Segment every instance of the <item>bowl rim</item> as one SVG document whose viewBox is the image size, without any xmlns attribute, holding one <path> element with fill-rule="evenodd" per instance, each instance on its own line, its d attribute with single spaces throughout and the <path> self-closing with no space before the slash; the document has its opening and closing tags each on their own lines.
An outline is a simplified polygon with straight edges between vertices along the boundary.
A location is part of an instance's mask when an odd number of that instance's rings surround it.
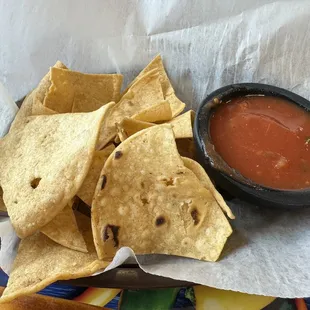
<svg viewBox="0 0 310 310">
<path fill-rule="evenodd" d="M 196 112 L 193 129 L 194 139 L 196 143 L 198 151 L 203 155 L 204 159 L 209 161 L 210 165 L 226 178 L 230 182 L 240 184 L 246 188 L 263 192 L 284 193 L 288 193 L 292 195 L 298 195 L 306 192 L 310 192 L 310 188 L 298 189 L 282 189 L 269 187 L 255 182 L 249 178 L 244 176 L 232 167 L 227 164 L 220 154 L 215 151 L 214 146 L 211 142 L 211 140 L 208 142 L 218 156 L 217 160 L 220 160 L 223 165 L 229 167 L 233 173 L 231 175 L 222 169 L 214 166 L 212 155 L 210 155 L 206 149 L 205 141 L 200 130 L 200 122 L 203 120 L 209 124 L 209 117 L 211 113 L 209 111 L 206 116 L 200 117 L 206 105 L 215 105 L 210 107 L 210 111 L 216 106 L 222 102 L 221 98 L 235 95 L 239 92 L 243 92 L 243 96 L 251 95 L 251 92 L 257 92 L 256 94 L 252 93 L 252 95 L 271 96 L 278 97 L 297 105 L 310 113 L 310 101 L 303 97 L 286 89 L 268 84 L 258 83 L 237 83 L 235 84 L 230 84 L 223 87 L 219 88 L 208 94 L 200 104 Z M 207 131 L 209 135 L 209 129 Z"/>
</svg>

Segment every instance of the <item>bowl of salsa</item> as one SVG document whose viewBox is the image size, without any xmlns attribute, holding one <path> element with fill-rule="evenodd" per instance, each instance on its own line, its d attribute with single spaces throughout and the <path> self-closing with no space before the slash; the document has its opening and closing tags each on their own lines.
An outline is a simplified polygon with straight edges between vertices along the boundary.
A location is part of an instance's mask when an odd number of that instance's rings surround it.
<svg viewBox="0 0 310 310">
<path fill-rule="evenodd" d="M 229 192 L 233 196 L 258 205 L 289 208 L 310 207 L 310 102 L 296 94 L 284 89 L 269 85 L 253 83 L 232 84 L 219 89 L 209 95 L 200 105 L 197 112 L 194 125 L 194 135 L 197 148 L 198 159 L 219 188 Z"/>
</svg>

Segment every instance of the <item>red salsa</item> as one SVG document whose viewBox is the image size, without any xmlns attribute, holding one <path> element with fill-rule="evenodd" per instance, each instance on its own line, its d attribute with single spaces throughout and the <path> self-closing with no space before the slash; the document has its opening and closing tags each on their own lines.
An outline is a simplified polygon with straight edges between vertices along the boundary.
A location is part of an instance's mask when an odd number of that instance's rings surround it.
<svg viewBox="0 0 310 310">
<path fill-rule="evenodd" d="M 248 96 L 236 98 L 223 104 L 217 108 L 211 117 L 210 126 L 210 133 L 215 149 L 229 166 L 240 172 L 243 176 L 250 179 L 259 184 L 269 187 L 281 189 L 301 189 L 310 187 L 310 113 L 290 102 L 280 98 L 268 96 Z"/>
</svg>

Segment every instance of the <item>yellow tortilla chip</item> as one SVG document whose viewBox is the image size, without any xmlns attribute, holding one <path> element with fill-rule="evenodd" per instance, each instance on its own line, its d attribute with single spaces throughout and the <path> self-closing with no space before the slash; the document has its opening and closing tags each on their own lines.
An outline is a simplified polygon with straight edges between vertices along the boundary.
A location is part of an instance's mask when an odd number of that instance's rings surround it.
<svg viewBox="0 0 310 310">
<path fill-rule="evenodd" d="M 192 125 L 192 121 L 194 117 L 194 111 L 189 111 L 175 118 L 167 123 L 171 124 L 174 134 L 176 139 L 193 138 Z M 155 125 L 154 123 L 143 121 L 137 120 L 135 115 L 133 118 L 124 118 L 117 126 L 118 135 L 122 143 L 125 140 L 130 136 L 141 130 L 148 128 Z M 141 118 L 145 118 L 141 112 Z"/>
<path fill-rule="evenodd" d="M 73 113 L 82 112 L 89 112 L 94 111 L 98 109 L 107 103 L 90 96 L 91 95 L 87 94 L 82 93 L 84 94 L 79 94 L 75 96 L 74 97 L 72 107 L 72 111 Z M 116 96 L 119 97 L 119 96 L 120 95 Z M 107 101 L 110 102 L 112 101 Z"/>
<path fill-rule="evenodd" d="M 120 140 L 122 142 L 130 136 L 141 130 L 148 128 L 155 125 L 155 124 L 147 122 L 137 120 L 130 118 L 125 118 L 119 123 L 121 124 L 117 124 L 117 129 Z"/>
<path fill-rule="evenodd" d="M 146 74 L 134 84 L 132 86 L 116 105 L 107 112 L 107 116 L 101 128 L 97 149 L 101 149 L 109 142 L 113 140 L 117 133 L 116 124 L 121 122 L 125 117 L 131 117 L 155 105 L 156 105 L 164 100 L 163 95 L 160 84 L 158 70 L 154 69 Z"/>
<path fill-rule="evenodd" d="M 133 119 L 148 122 L 166 121 L 171 120 L 172 116 L 171 108 L 169 102 L 167 101 L 162 101 L 157 104 L 150 107 L 142 111 L 141 111 L 133 116 Z"/>
<path fill-rule="evenodd" d="M 190 111 L 180 115 L 169 122 L 171 125 L 174 132 L 175 136 L 176 139 L 183 138 L 193 138 L 193 134 L 192 125 L 194 118 L 195 114 L 194 111 L 190 110 Z"/>
<path fill-rule="evenodd" d="M 189 158 L 183 157 L 182 158 L 185 166 L 189 169 L 194 172 L 194 173 L 200 181 L 203 186 L 209 190 L 212 194 L 214 198 L 218 203 L 222 210 L 226 213 L 229 218 L 234 219 L 235 217 L 231 210 L 226 203 L 222 196 L 216 189 L 209 177 L 202 166 L 197 162 Z"/>
<path fill-rule="evenodd" d="M 78 197 L 82 200 L 89 206 L 91 206 L 93 197 L 95 192 L 96 186 L 98 182 L 100 175 L 100 173 L 106 160 L 115 148 L 114 145 L 110 145 L 100 151 L 95 151 L 94 157 L 91 166 L 85 179 L 82 185 L 77 194 Z"/>
<path fill-rule="evenodd" d="M 166 100 L 170 103 L 172 112 L 172 116 L 175 117 L 182 113 L 182 112 L 185 108 L 186 104 L 181 101 L 177 97 L 174 92 L 169 94 L 168 93 L 165 97 L 165 101 Z"/>
<path fill-rule="evenodd" d="M 0 162 L 4 163 L 0 168 L 0 185 L 3 190 L 3 198 L 13 225 L 18 236 L 22 238 L 32 234 L 48 223 L 64 208 L 77 192 L 88 172 L 92 159 L 99 129 L 107 107 L 103 107 L 99 110 L 89 113 L 79 113 L 33 116 L 28 117 L 23 125 L 13 130 L 0 142 Z"/>
<path fill-rule="evenodd" d="M 225 216 L 210 191 L 204 187 L 192 171 L 185 167 L 176 147 L 174 135 L 170 125 L 165 124 L 151 127 L 139 132 L 127 139 L 115 149 L 104 165 L 96 190 L 92 206 L 92 224 L 95 246 L 100 259 L 113 257 L 117 250 L 123 246 L 128 246 L 137 254 L 165 254 L 176 255 L 211 261 L 217 260 L 232 230 Z"/>
<path fill-rule="evenodd" d="M 157 55 L 140 73 L 136 78 L 127 88 L 123 93 L 124 95 L 132 85 L 140 79 L 146 74 L 150 71 L 156 69 L 158 70 L 160 77 L 160 81 L 165 100 L 166 100 L 170 103 L 172 112 L 172 117 L 174 117 L 178 115 L 184 110 L 185 106 L 185 104 L 176 97 L 174 90 L 172 86 L 164 68 L 162 60 L 160 55 Z"/>
<path fill-rule="evenodd" d="M 93 244 L 91 228 L 89 219 L 81 214 L 77 214 L 77 221 L 85 239 L 87 245 L 88 253 L 84 253 L 72 250 L 62 246 L 54 242 L 43 234 L 39 232 L 31 236 L 21 240 L 7 286 L 0 300 L 1 303 L 10 301 L 17 297 L 31 294 L 41 290 L 50 284 L 59 280 L 66 280 L 89 276 L 101 269 L 105 268 L 109 263 L 98 260 L 95 249 Z"/>
<path fill-rule="evenodd" d="M 78 227 L 72 207 L 72 201 L 49 223 L 40 229 L 41 232 L 52 240 L 61 245 L 70 249 L 71 249 L 87 253 L 87 247 L 83 237 Z"/>
<path fill-rule="evenodd" d="M 38 86 L 35 90 L 35 93 L 39 101 L 43 102 L 48 92 L 51 85 L 51 79 L 50 70 L 43 78 L 40 82 Z M 58 61 L 57 61 L 55 65 L 52 67 L 54 68 L 66 70 L 68 69 L 62 62 Z"/>
<path fill-rule="evenodd" d="M 51 68 L 50 78 L 51 80 L 51 85 L 44 101 L 44 105 L 49 108 L 60 113 L 77 112 L 90 112 L 96 110 L 105 104 L 119 99 L 121 86 L 123 77 L 117 74 L 85 74 L 74 71 L 55 68 Z"/>
<path fill-rule="evenodd" d="M 43 102 L 43 101 L 48 90 L 51 84 L 50 79 L 50 72 L 48 72 L 43 78 L 40 82 L 36 89 L 34 89 L 31 93 L 27 95 L 23 102 L 21 107 L 12 123 L 10 130 L 14 130 L 15 126 L 19 127 L 26 119 L 27 117 L 32 115 L 32 109 L 33 103 L 35 98 L 40 101 Z M 66 66 L 59 61 L 58 60 L 54 66 L 56 68 L 68 69 L 66 67 Z"/>
<path fill-rule="evenodd" d="M 32 107 L 32 111 L 31 115 L 33 116 L 38 115 L 50 115 L 57 114 L 57 112 L 50 109 L 44 106 L 42 102 L 36 97 L 33 100 Z"/>
</svg>

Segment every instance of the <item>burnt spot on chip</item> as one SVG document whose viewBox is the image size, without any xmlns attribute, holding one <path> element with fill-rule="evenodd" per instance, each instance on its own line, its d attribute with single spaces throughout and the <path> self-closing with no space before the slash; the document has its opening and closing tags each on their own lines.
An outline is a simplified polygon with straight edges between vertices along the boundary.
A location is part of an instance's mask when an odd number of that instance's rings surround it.
<svg viewBox="0 0 310 310">
<path fill-rule="evenodd" d="M 103 241 L 106 242 L 109 238 L 108 231 L 109 225 L 107 225 L 104 227 L 103 236 Z"/>
<path fill-rule="evenodd" d="M 107 181 L 107 178 L 104 174 L 102 177 L 101 190 L 103 190 L 105 186 Z"/>
<path fill-rule="evenodd" d="M 116 151 L 114 155 L 114 158 L 117 159 L 121 158 L 123 154 L 121 151 Z"/>
<path fill-rule="evenodd" d="M 191 212 L 191 216 L 194 222 L 194 225 L 197 225 L 199 222 L 199 217 L 198 219 L 199 215 L 197 209 L 193 209 Z"/>
<path fill-rule="evenodd" d="M 114 244 L 114 247 L 118 247 L 119 244 L 118 235 L 120 227 L 118 226 L 108 224 L 104 227 L 103 236 L 103 241 L 106 242 L 109 238 L 109 229 L 112 232 Z"/>
<path fill-rule="evenodd" d="M 164 178 L 163 180 L 166 186 L 171 186 L 175 185 L 175 179 L 171 177 L 168 179 L 169 178 Z"/>
<path fill-rule="evenodd" d="M 118 247 L 119 244 L 118 235 L 120 227 L 118 226 L 112 226 L 111 228 L 112 230 L 114 242 L 114 246 L 117 247 Z"/>
<path fill-rule="evenodd" d="M 149 204 L 149 201 L 146 197 L 140 196 L 140 199 L 143 205 Z"/>
<path fill-rule="evenodd" d="M 155 223 L 157 227 L 163 225 L 166 221 L 164 217 L 162 216 L 160 216 L 156 218 L 156 222 Z"/>
<path fill-rule="evenodd" d="M 32 180 L 31 183 L 31 187 L 34 189 L 36 189 L 38 186 L 41 180 L 41 178 L 36 178 Z"/>
</svg>

